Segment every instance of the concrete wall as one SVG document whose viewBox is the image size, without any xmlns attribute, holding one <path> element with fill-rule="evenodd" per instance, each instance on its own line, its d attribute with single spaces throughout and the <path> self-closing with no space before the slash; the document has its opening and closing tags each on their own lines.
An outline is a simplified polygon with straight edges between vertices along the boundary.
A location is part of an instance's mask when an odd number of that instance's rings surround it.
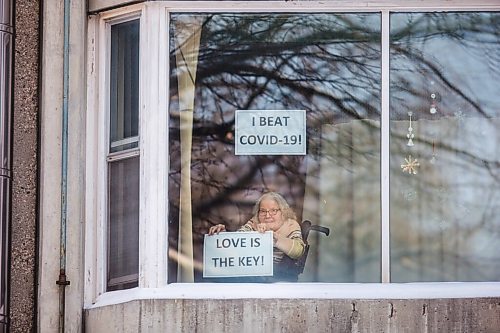
<svg viewBox="0 0 500 333">
<path fill-rule="evenodd" d="M 59 332 L 59 288 L 57 284 L 60 269 L 61 229 L 61 205 L 62 143 L 63 81 L 64 0 L 44 0 L 42 8 L 42 52 L 40 60 L 41 71 L 40 92 L 40 137 L 39 152 L 40 156 L 39 189 L 39 236 L 37 312 L 37 331 L 42 332 Z M 86 54 L 87 0 L 70 0 L 69 31 L 70 36 L 69 55 L 68 138 L 68 184 L 66 231 L 66 268 L 67 280 L 71 283 L 65 289 L 66 300 L 65 307 L 65 332 L 80 332 L 82 328 L 83 284 L 83 265 L 84 183 L 84 170 L 86 98 Z"/>
<path fill-rule="evenodd" d="M 240 333 L 267 332 L 405 332 L 478 332 L 497 333 L 500 328 L 500 298 L 476 298 L 472 299 L 371 300 L 295 300 L 291 299 L 261 300 L 250 299 L 232 300 L 140 300 L 88 310 L 85 315 L 86 332 L 236 332 Z"/>
<path fill-rule="evenodd" d="M 11 231 L 12 243 L 10 297 L 10 310 L 11 332 L 29 332 L 34 330 L 35 322 L 35 316 L 36 274 L 35 270 L 36 256 L 36 215 L 37 171 L 38 92 L 39 66 L 39 1 L 27 0 L 15 0 L 15 23 L 16 27 L 15 40 L 14 104 L 13 177 L 12 208 L 12 226 Z"/>
</svg>

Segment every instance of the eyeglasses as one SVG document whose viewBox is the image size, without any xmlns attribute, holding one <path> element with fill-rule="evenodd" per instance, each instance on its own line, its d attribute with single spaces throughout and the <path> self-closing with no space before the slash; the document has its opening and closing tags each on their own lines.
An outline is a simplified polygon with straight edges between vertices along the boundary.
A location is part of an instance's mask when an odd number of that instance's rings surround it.
<svg viewBox="0 0 500 333">
<path fill-rule="evenodd" d="M 274 216 L 281 210 L 279 209 L 271 209 L 267 210 L 261 209 L 258 211 L 259 215 L 265 216 L 269 213 L 270 216 Z"/>
</svg>

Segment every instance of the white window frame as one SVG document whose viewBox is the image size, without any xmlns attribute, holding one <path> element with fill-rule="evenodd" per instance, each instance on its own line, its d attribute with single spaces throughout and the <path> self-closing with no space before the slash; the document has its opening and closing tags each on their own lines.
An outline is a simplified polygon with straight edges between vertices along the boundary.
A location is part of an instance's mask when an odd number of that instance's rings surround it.
<svg viewBox="0 0 500 333">
<path fill-rule="evenodd" d="M 166 280 L 166 258 L 162 257 L 165 253 L 160 244 L 166 243 L 166 231 L 162 232 L 158 230 L 162 224 L 155 221 L 165 221 L 165 204 L 155 200 L 166 196 L 167 191 L 166 182 L 160 177 L 166 177 L 166 173 L 156 174 L 161 169 L 154 167 L 161 164 L 166 165 L 167 155 L 167 147 L 155 147 L 154 143 L 166 138 L 167 127 L 159 124 L 166 124 L 166 111 L 163 115 L 157 112 L 159 106 L 150 104 L 158 97 L 158 92 L 161 87 L 150 83 L 155 77 L 159 81 L 160 74 L 156 71 L 148 71 L 147 63 L 155 52 L 152 48 L 160 44 L 152 38 L 144 38 L 155 34 L 154 24 L 145 25 L 146 20 L 151 23 L 160 16 L 157 10 L 148 10 L 146 5 L 135 5 L 122 10 L 118 10 L 89 18 L 88 33 L 89 40 L 88 49 L 89 54 L 87 95 L 88 100 L 86 164 L 86 223 L 85 273 L 85 304 L 91 304 L 106 290 L 107 240 L 108 207 L 107 202 L 108 172 L 102 172 L 108 169 L 109 123 L 109 105 L 110 29 L 112 25 L 140 18 L 139 95 L 139 150 L 134 149 L 124 155 L 140 155 L 139 249 L 139 288 L 157 287 L 151 284 L 154 279 Z M 150 85 L 157 90 L 153 91 L 143 88 Z M 161 211 L 160 216 L 156 216 L 155 211 Z M 165 272 L 165 278 L 161 277 L 160 272 Z M 155 249 L 147 248 L 155 245 Z M 145 28 L 150 30 L 145 34 Z"/>
<path fill-rule="evenodd" d="M 340 0 L 331 2 L 301 1 L 159 1 L 133 5 L 88 17 L 88 55 L 86 171 L 86 188 L 85 291 L 84 303 L 87 308 L 119 303 L 135 299 L 176 298 L 216 298 L 220 299 L 249 298 L 341 298 L 374 299 L 500 297 L 500 282 L 478 282 L 390 283 L 389 166 L 389 18 L 391 12 L 450 11 L 500 11 L 500 5 L 497 0 L 481 0 L 471 5 L 467 0 L 427 1 L 424 6 L 422 0 L 394 1 L 385 0 L 355 3 L 351 1 Z M 304 283 L 252 284 L 250 288 L 231 284 L 217 284 L 218 288 L 208 283 L 177 283 L 167 284 L 168 232 L 168 144 L 162 145 L 157 143 L 168 142 L 168 88 L 169 16 L 171 12 L 367 12 L 380 13 L 382 22 L 381 147 L 381 283 Z M 140 152 L 139 287 L 106 293 L 106 204 L 107 182 L 105 170 L 109 127 L 107 116 L 109 112 L 109 39 L 109 25 L 133 18 L 140 18 L 140 47 L 139 148 Z"/>
</svg>

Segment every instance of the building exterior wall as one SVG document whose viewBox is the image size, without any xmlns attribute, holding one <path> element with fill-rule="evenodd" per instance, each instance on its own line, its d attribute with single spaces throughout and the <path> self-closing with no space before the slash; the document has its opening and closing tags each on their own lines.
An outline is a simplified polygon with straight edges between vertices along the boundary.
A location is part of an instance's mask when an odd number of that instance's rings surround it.
<svg viewBox="0 0 500 333">
<path fill-rule="evenodd" d="M 40 5 L 39 1 L 32 1 L 23 0 L 15 2 L 15 23 L 16 27 L 15 40 L 14 115 L 12 218 L 11 238 L 12 242 L 10 296 L 10 323 L 11 332 L 29 332 L 35 330 L 36 266 L 36 216 L 37 184 L 38 96 L 39 62 L 39 9 Z"/>
<path fill-rule="evenodd" d="M 298 300 L 290 299 L 260 300 L 252 299 L 230 300 L 139 300 L 85 311 L 86 332 L 371 332 L 497 332 L 500 325 L 500 298 L 477 298 L 472 299 L 372 300 L 320 300 L 310 299 Z"/>
<path fill-rule="evenodd" d="M 277 332 L 457 332 L 496 332 L 500 326 L 500 298 L 400 299 L 361 300 L 355 299 L 237 299 L 233 300 L 213 299 L 145 299 L 87 309 L 84 309 L 83 285 L 89 277 L 84 270 L 84 238 L 93 236 L 84 233 L 85 222 L 93 217 L 84 215 L 85 193 L 85 134 L 93 132 L 85 123 L 87 104 L 85 79 L 94 68 L 85 68 L 85 55 L 93 51 L 95 41 L 87 41 L 87 9 L 99 10 L 98 4 L 115 5 L 120 1 L 89 1 L 89 9 L 85 0 L 72 0 L 71 25 L 69 119 L 69 180 L 67 248 L 67 272 L 70 285 L 66 287 L 66 332 L 189 332 L 193 331 L 212 332 Z M 41 65 L 40 140 L 40 169 L 38 182 L 39 202 L 39 239 L 37 313 L 36 329 L 40 332 L 58 332 L 59 290 L 55 283 L 59 272 L 61 193 L 61 114 L 63 83 L 62 53 L 63 47 L 63 1 L 44 1 L 43 14 L 43 51 L 39 62 L 26 67 L 25 71 L 35 75 Z M 33 329 L 34 311 L 34 244 L 35 210 L 30 205 L 35 199 L 35 181 L 36 149 L 29 151 L 24 136 L 15 138 L 17 149 L 27 155 L 14 164 L 21 166 L 14 181 L 15 203 L 14 224 L 19 232 L 24 225 L 29 226 L 13 238 L 14 250 L 13 257 L 20 256 L 13 261 L 12 304 L 13 331 L 25 332 Z M 16 72 L 16 81 L 21 85 L 17 93 L 25 93 L 16 97 L 16 105 L 23 105 L 27 119 L 18 118 L 17 131 L 36 143 L 37 122 L 33 118 L 37 110 L 36 81 L 38 77 L 28 76 L 29 87 L 22 86 L 20 74 Z M 35 44 L 29 42 L 38 31 L 27 28 L 25 49 Z M 27 15 L 25 24 L 31 28 L 35 21 Z M 24 58 L 16 53 L 16 65 Z M 25 53 L 37 58 L 29 48 Z M 19 176 L 26 184 L 16 183 Z M 18 13 L 22 10 L 22 3 L 18 2 Z M 33 126 L 21 131 L 31 121 Z"/>
<path fill-rule="evenodd" d="M 62 202 L 61 191 L 63 90 L 64 8 L 65 1 L 44 1 L 41 14 L 43 22 L 41 40 L 43 50 L 40 60 L 41 71 L 40 92 L 40 138 L 39 149 L 40 155 L 38 225 L 38 258 L 37 331 L 42 332 L 59 332 L 60 313 L 64 312 L 65 332 L 80 332 L 82 327 L 83 270 L 82 233 L 84 220 L 82 208 L 84 204 L 84 193 L 83 182 L 85 175 L 83 171 L 85 142 L 84 138 L 85 128 L 86 87 L 85 83 L 86 1 L 82 0 L 66 1 L 70 5 L 69 26 L 70 42 L 68 46 L 69 53 L 68 80 L 68 148 L 66 212 L 66 242 L 61 242 L 61 226 Z M 59 302 L 60 288 L 56 283 L 59 277 L 62 259 L 64 259 L 68 284 L 65 288 L 65 300 L 64 311 L 60 311 Z M 61 258 L 61 243 L 65 246 L 65 255 Z"/>
</svg>

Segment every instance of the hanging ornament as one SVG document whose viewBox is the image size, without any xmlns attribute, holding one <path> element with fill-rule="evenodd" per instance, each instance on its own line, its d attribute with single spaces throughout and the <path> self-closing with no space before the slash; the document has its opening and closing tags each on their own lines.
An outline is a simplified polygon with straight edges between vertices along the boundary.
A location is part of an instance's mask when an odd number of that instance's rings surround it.
<svg viewBox="0 0 500 333">
<path fill-rule="evenodd" d="M 436 161 L 435 145 L 435 144 L 434 140 L 432 143 L 432 155 L 430 161 L 431 164 L 434 164 Z"/>
<path fill-rule="evenodd" d="M 432 114 L 435 114 L 437 112 L 436 101 L 436 95 L 435 93 L 431 93 L 430 98 L 431 96 L 431 104 L 429 112 Z"/>
<path fill-rule="evenodd" d="M 410 154 L 405 160 L 406 163 L 405 164 L 401 164 L 401 167 L 403 172 L 408 172 L 411 176 L 411 174 L 416 175 L 417 173 L 417 169 L 420 165 L 417 159 L 414 159 Z"/>
<path fill-rule="evenodd" d="M 463 124 L 465 117 L 465 116 L 464 112 L 460 109 L 458 111 L 454 112 L 455 117 L 457 121 L 457 125 L 459 126 Z"/>
<path fill-rule="evenodd" d="M 416 199 L 418 194 L 416 190 L 412 188 L 408 188 L 401 191 L 402 194 L 404 199 L 408 201 L 412 201 Z"/>
<path fill-rule="evenodd" d="M 412 125 L 412 111 L 408 112 L 409 120 L 409 125 L 408 132 L 407 136 L 408 140 L 407 146 L 414 146 L 413 139 L 414 137 Z"/>
</svg>

